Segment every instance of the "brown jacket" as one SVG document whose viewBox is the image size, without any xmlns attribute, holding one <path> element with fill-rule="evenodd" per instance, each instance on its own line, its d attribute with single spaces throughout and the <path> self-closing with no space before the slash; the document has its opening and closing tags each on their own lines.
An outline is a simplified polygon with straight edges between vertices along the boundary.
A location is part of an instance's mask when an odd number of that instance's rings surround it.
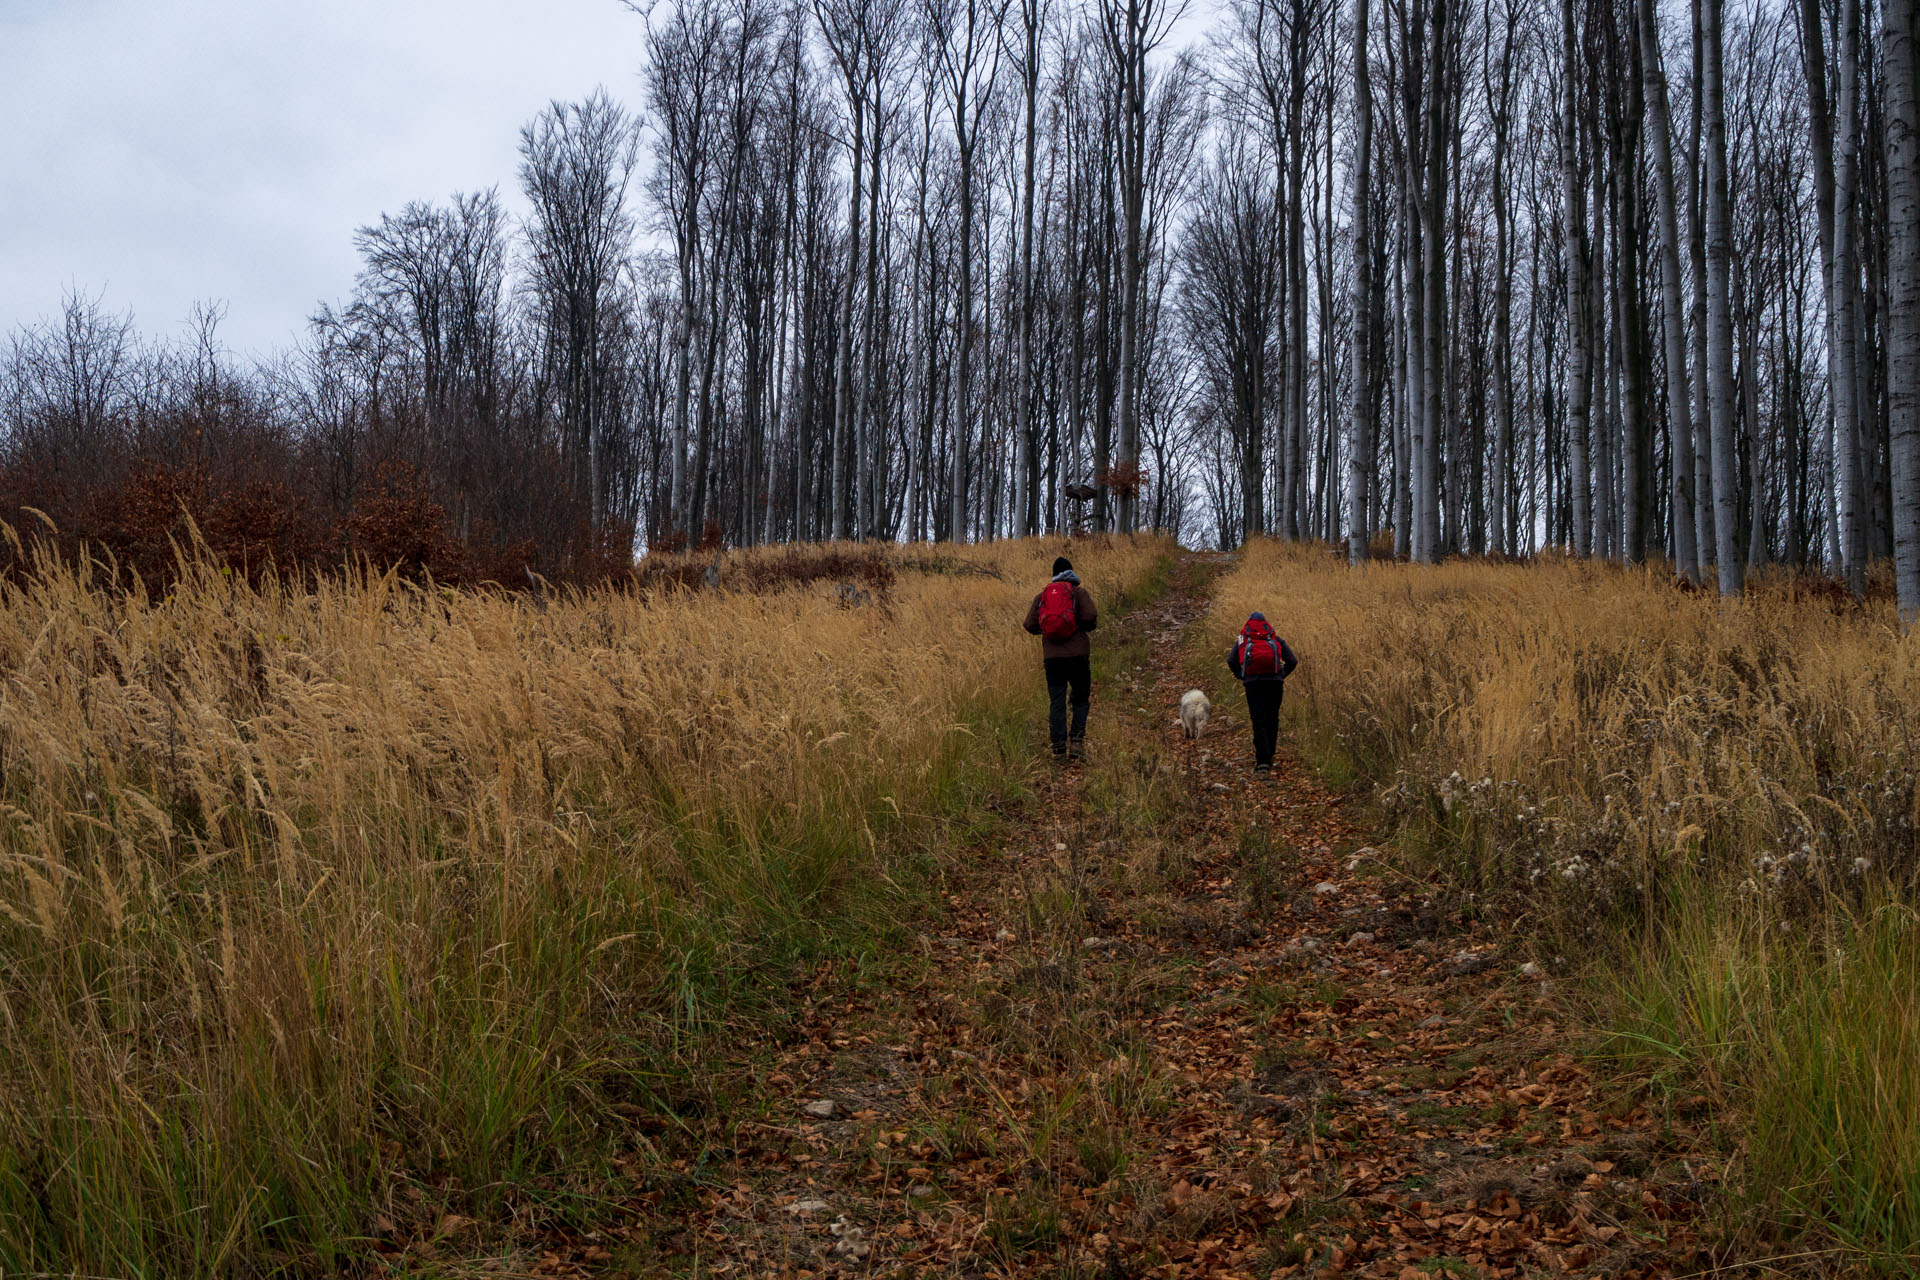
<svg viewBox="0 0 1920 1280">
<path fill-rule="evenodd" d="M 1074 594 L 1077 629 L 1069 638 L 1058 642 L 1042 637 L 1042 655 L 1044 659 L 1071 657 L 1085 657 L 1090 655 L 1090 633 L 1098 627 L 1097 609 L 1091 596 L 1075 579 Z M 1042 593 L 1036 593 L 1024 623 L 1025 630 L 1031 634 L 1040 635 L 1039 613 Z"/>
</svg>

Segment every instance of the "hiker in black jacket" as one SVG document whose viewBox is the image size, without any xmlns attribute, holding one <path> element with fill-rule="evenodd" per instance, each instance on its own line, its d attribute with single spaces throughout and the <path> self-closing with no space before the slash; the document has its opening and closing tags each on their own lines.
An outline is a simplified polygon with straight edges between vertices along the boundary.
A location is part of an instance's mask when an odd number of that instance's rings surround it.
<svg viewBox="0 0 1920 1280">
<path fill-rule="evenodd" d="M 1050 701 L 1049 732 L 1053 754 L 1056 761 L 1079 760 L 1084 756 L 1084 738 L 1090 699 L 1090 633 L 1098 627 L 1098 616 L 1094 601 L 1080 581 L 1069 560 L 1063 556 L 1054 560 L 1052 581 L 1033 600 L 1023 625 L 1026 631 L 1042 638 L 1043 668 Z M 1067 718 L 1070 693 L 1071 726 Z"/>
<path fill-rule="evenodd" d="M 1285 678 L 1298 666 L 1293 652 L 1275 632 L 1262 613 L 1256 611 L 1251 615 L 1228 654 L 1228 665 L 1235 676 L 1241 680 L 1245 691 L 1255 750 L 1255 773 L 1263 775 L 1270 773 L 1277 740 L 1278 717 L 1282 702 Z"/>
</svg>

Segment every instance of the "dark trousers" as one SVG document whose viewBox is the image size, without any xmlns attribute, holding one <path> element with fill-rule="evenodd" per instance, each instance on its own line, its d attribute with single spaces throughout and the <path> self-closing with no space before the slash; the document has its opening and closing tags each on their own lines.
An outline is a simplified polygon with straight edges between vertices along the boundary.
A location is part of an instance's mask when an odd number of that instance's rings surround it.
<svg viewBox="0 0 1920 1280">
<path fill-rule="evenodd" d="M 1252 680 L 1244 683 L 1244 687 L 1254 743 L 1256 763 L 1271 765 L 1275 753 L 1279 712 L 1282 704 L 1283 684 L 1280 680 Z"/>
<path fill-rule="evenodd" d="M 1089 658 L 1085 656 L 1073 657 L 1045 658 L 1043 663 L 1049 698 L 1049 729 L 1051 745 L 1056 752 L 1065 750 L 1069 737 L 1076 742 L 1084 740 L 1089 706 L 1091 675 Z M 1072 713 L 1070 734 L 1067 719 L 1069 692 Z"/>
</svg>

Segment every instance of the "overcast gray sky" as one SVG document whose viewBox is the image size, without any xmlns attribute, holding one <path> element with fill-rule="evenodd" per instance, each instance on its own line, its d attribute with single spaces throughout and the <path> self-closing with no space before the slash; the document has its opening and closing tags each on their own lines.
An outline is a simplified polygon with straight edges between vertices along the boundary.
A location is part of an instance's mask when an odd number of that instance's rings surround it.
<svg viewBox="0 0 1920 1280">
<path fill-rule="evenodd" d="M 317 303 L 346 295 L 356 268 L 351 232 L 408 201 L 498 185 L 514 209 L 517 130 L 551 98 L 577 99 L 602 84 L 622 101 L 637 105 L 644 24 L 614 0 L 0 0 L 0 312 L 0 332 L 55 313 L 68 286 L 103 295 L 110 310 L 129 310 L 147 335 L 178 334 L 196 299 L 228 303 L 224 342 L 236 351 L 261 353 L 290 344 Z"/>
<path fill-rule="evenodd" d="M 263 355 L 295 342 L 318 303 L 344 298 L 357 268 L 351 233 L 412 199 L 445 200 L 451 193 L 499 186 L 509 210 L 522 209 L 515 176 L 518 129 L 552 99 L 578 99 L 602 84 L 618 99 L 637 107 L 645 24 L 617 0 L 0 0 L 0 312 L 0 335 L 55 314 L 69 287 L 96 296 L 151 337 L 181 334 L 195 301 L 225 303 L 224 343 L 237 352 Z M 1215 7 L 1210 0 L 1194 0 L 1170 48 L 1198 39 Z"/>
</svg>

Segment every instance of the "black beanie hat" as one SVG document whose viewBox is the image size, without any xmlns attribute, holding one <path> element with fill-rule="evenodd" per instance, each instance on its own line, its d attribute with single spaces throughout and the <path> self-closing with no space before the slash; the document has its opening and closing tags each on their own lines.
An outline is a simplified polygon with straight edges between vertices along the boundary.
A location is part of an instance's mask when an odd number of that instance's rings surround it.
<svg viewBox="0 0 1920 1280">
<path fill-rule="evenodd" d="M 1071 570 L 1073 566 L 1068 558 L 1064 556 L 1060 556 L 1054 561 L 1052 571 L 1055 576 L 1061 573 Z"/>
</svg>

